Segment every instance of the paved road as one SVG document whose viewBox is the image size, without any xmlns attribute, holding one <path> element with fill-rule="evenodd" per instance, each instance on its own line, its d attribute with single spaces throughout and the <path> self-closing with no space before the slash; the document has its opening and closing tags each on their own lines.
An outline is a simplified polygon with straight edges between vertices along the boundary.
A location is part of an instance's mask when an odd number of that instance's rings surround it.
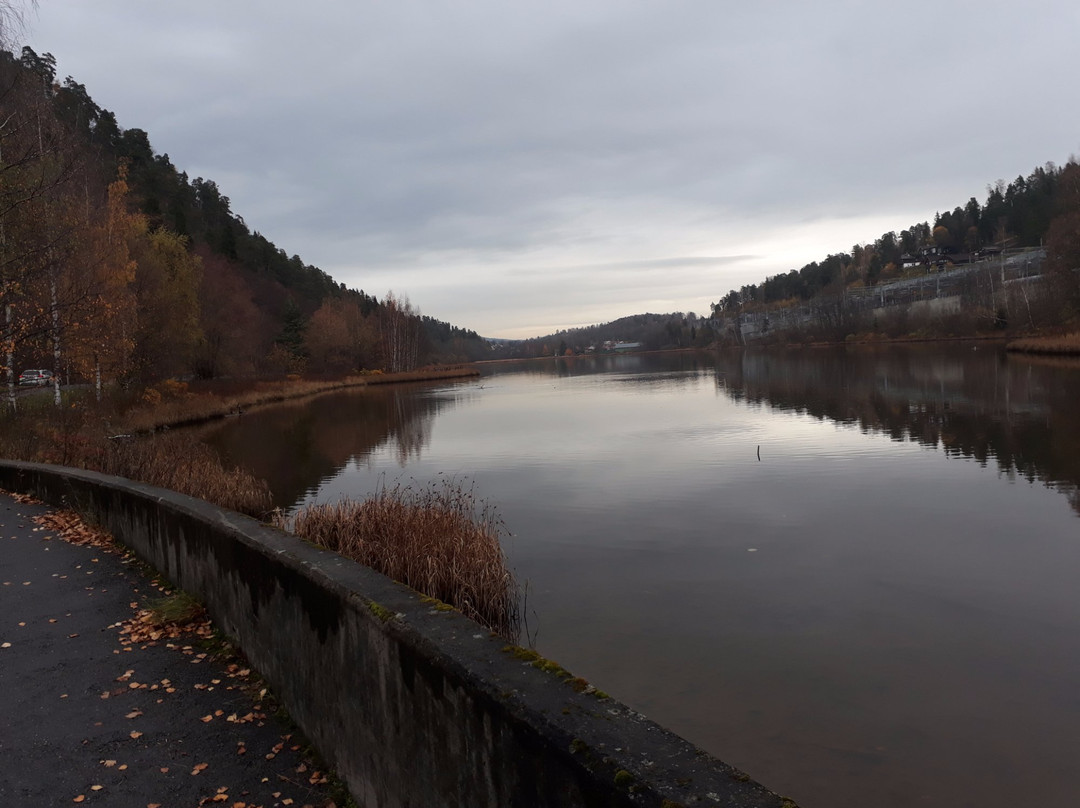
<svg viewBox="0 0 1080 808">
<path fill-rule="evenodd" d="M 22 504 L 0 492 L 0 805 L 7 807 L 80 805 L 165 808 L 219 805 L 235 808 L 332 805 L 327 785 L 318 783 L 317 764 L 302 757 L 297 737 L 271 715 L 272 706 L 258 694 L 239 659 L 211 649 L 199 635 L 148 638 L 150 627 L 138 619 L 147 599 L 163 597 L 136 563 L 110 548 L 74 545 L 33 521 L 52 511 L 42 505 Z"/>
</svg>

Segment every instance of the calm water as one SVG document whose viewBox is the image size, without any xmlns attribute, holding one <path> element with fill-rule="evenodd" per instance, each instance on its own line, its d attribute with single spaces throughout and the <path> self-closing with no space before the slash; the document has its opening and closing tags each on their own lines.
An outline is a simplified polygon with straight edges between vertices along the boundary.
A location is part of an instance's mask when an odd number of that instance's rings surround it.
<svg viewBox="0 0 1080 808">
<path fill-rule="evenodd" d="M 924 348 L 562 360 L 489 369 L 482 379 L 451 385 L 346 393 L 261 411 L 203 430 L 204 438 L 269 480 L 280 504 L 365 495 L 383 480 L 428 480 L 440 473 L 465 476 L 498 508 L 512 533 L 506 549 L 520 579 L 527 580 L 529 627 L 539 651 L 808 808 L 883 806 L 1018 806 L 1072 803 L 1080 786 L 1080 367 L 1010 358 L 991 347 Z"/>
</svg>

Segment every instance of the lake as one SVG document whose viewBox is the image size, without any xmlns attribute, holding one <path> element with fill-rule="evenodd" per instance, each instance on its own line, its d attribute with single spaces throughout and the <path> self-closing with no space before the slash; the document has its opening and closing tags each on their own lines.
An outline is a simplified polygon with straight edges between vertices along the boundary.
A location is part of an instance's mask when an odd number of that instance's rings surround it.
<svg viewBox="0 0 1080 808">
<path fill-rule="evenodd" d="M 527 588 L 528 633 L 541 653 L 807 808 L 1071 804 L 1080 786 L 1080 362 L 1018 358 L 984 344 L 598 357 L 486 366 L 480 380 L 344 392 L 256 411 L 198 429 L 202 438 L 269 481 L 279 505 L 364 496 L 384 484 L 458 476 L 497 507 L 512 535 L 504 541 L 510 563 Z"/>
</svg>

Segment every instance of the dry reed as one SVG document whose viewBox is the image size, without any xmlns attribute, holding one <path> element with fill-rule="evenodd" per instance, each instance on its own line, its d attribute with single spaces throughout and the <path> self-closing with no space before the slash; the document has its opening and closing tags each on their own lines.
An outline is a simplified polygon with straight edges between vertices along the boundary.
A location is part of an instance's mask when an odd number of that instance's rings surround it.
<svg viewBox="0 0 1080 808">
<path fill-rule="evenodd" d="M 71 409 L 53 410 L 51 406 L 42 413 L 24 413 L 18 417 L 0 420 L 0 456 L 10 458 L 86 469 L 115 475 L 188 494 L 256 517 L 264 517 L 273 508 L 268 484 L 240 468 L 226 466 L 213 449 L 183 434 L 163 434 L 148 438 L 124 437 L 110 440 L 99 433 L 86 420 L 86 412 Z"/>
<path fill-rule="evenodd" d="M 445 478 L 424 488 L 396 485 L 391 489 L 382 488 L 366 501 L 343 500 L 335 504 L 309 505 L 287 517 L 279 515 L 277 524 L 311 542 L 358 561 L 422 593 L 445 602 L 509 641 L 516 641 L 520 626 L 518 586 L 506 564 L 500 541 L 504 526 L 488 503 L 476 500 L 472 488 L 465 488 L 458 479 Z"/>
<path fill-rule="evenodd" d="M 255 407 L 347 388 L 381 384 L 461 378 L 479 375 L 479 371 L 469 366 L 454 366 L 433 368 L 397 374 L 385 374 L 378 372 L 332 380 L 304 380 L 252 381 L 245 383 L 230 383 L 219 385 L 224 394 L 215 394 L 213 385 L 198 385 L 200 392 L 183 394 L 173 397 L 158 395 L 127 411 L 120 421 L 124 430 L 134 432 L 149 432 L 166 427 L 192 424 L 229 416 Z"/>
<path fill-rule="evenodd" d="M 166 435 L 148 439 L 109 441 L 95 465 L 87 467 L 172 490 L 209 501 L 222 507 L 262 518 L 271 510 L 272 502 L 268 484 L 240 467 L 227 468 L 210 447 L 181 435 Z"/>
<path fill-rule="evenodd" d="M 1022 338 L 1011 342 L 1005 347 L 1010 351 L 1056 355 L 1080 355 L 1080 333 L 1073 333 L 1064 335 Z"/>
</svg>

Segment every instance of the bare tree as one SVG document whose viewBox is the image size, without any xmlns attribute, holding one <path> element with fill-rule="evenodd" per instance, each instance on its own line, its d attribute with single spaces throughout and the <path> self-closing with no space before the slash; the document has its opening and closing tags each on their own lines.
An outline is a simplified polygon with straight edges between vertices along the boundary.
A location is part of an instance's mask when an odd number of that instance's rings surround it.
<svg viewBox="0 0 1080 808">
<path fill-rule="evenodd" d="M 27 0 L 27 2 L 16 2 L 12 0 L 0 0 L 0 47 L 7 49 L 13 48 L 20 37 L 25 33 L 28 14 L 37 8 L 37 0 Z"/>
<path fill-rule="evenodd" d="M 380 336 L 384 362 L 389 372 L 401 372 L 415 369 L 419 356 L 420 329 L 419 312 L 413 308 L 407 296 L 396 297 L 392 291 L 387 294 L 380 309 Z"/>
</svg>

